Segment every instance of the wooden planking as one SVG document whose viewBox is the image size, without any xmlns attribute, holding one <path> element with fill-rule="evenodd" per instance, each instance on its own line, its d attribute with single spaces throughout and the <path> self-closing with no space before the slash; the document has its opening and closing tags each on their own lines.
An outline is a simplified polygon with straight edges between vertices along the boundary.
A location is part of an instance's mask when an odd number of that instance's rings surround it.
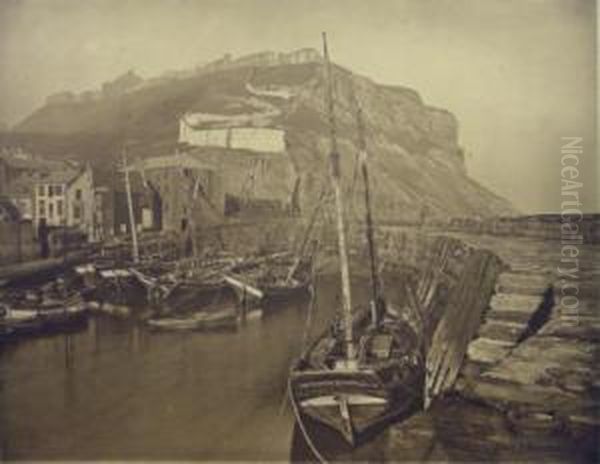
<svg viewBox="0 0 600 464">
<path fill-rule="evenodd" d="M 498 266 L 498 260 L 490 252 L 470 250 L 465 262 L 460 281 L 450 291 L 447 305 L 432 338 L 430 350 L 427 355 L 426 406 L 428 406 L 433 398 L 452 387 L 462 365 L 469 343 L 475 334 L 480 324 L 482 314 L 487 305 L 495 283 Z"/>
</svg>

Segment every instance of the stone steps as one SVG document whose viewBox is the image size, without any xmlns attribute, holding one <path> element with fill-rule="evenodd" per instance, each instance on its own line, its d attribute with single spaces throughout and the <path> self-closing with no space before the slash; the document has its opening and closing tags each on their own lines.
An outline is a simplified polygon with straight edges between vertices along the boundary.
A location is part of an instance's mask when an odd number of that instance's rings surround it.
<svg viewBox="0 0 600 464">
<path fill-rule="evenodd" d="M 490 320 L 483 325 L 479 330 L 478 335 L 481 337 L 508 343 L 514 346 L 525 332 L 527 329 L 527 320 L 525 323 L 511 322 L 495 320 Z"/>
<path fill-rule="evenodd" d="M 488 338 L 480 337 L 470 343 L 467 353 L 468 360 L 482 366 L 490 366 L 498 362 L 507 356 L 514 345 L 511 343 L 507 343 Z"/>
<path fill-rule="evenodd" d="M 483 323 L 479 328 L 476 339 L 470 343 L 467 353 L 467 363 L 473 363 L 486 369 L 500 362 L 509 355 L 511 351 L 525 334 L 534 315 L 545 303 L 545 294 L 552 285 L 552 278 L 545 275 L 516 274 L 510 270 L 499 275 L 496 285 L 496 291 L 491 300 Z"/>
<path fill-rule="evenodd" d="M 496 285 L 496 292 L 501 293 L 540 296 L 553 285 L 553 279 L 549 278 L 545 275 L 517 273 L 511 272 L 505 272 L 500 275 Z"/>
<path fill-rule="evenodd" d="M 598 300 L 600 297 L 600 279 L 591 280 L 580 279 L 573 281 L 569 281 L 569 284 L 574 284 L 577 288 L 577 297 L 580 299 L 593 299 Z M 554 284 L 554 290 L 557 300 L 559 300 L 562 293 L 561 288 L 563 284 L 562 280 L 557 280 Z M 566 290 L 566 295 L 571 295 L 575 293 L 575 290 L 568 289 L 570 290 Z"/>
<path fill-rule="evenodd" d="M 487 319 L 500 322 L 523 324 L 527 324 L 530 318 L 532 313 L 524 311 L 512 310 L 504 310 L 490 309 L 487 314 Z"/>
<path fill-rule="evenodd" d="M 490 308 L 498 310 L 506 310 L 519 311 L 529 313 L 538 308 L 541 303 L 542 303 L 543 299 L 541 295 L 523 295 L 508 293 L 495 293 L 490 302 Z"/>
</svg>

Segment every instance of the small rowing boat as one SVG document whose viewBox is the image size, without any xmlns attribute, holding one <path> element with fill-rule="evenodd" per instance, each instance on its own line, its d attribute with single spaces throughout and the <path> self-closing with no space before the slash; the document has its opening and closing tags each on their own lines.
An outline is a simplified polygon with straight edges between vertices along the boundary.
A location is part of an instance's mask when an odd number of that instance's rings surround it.
<svg viewBox="0 0 600 464">
<path fill-rule="evenodd" d="M 166 317 L 149 319 L 146 323 L 153 329 L 165 331 L 192 331 L 231 328 L 237 327 L 238 317 L 238 311 L 234 308 L 228 308 L 213 312 L 205 312 L 207 311 L 198 312 L 186 317 Z"/>
</svg>

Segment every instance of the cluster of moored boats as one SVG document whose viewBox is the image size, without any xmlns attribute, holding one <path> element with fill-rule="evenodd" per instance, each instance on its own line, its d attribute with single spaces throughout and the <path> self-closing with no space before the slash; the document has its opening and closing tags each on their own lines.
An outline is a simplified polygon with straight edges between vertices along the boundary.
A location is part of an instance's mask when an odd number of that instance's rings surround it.
<svg viewBox="0 0 600 464">
<path fill-rule="evenodd" d="M 62 285 L 62 278 L 56 282 L 51 283 L 51 288 L 46 287 L 35 291 L 31 290 L 12 293 L 6 296 L 0 304 L 0 340 L 26 335 L 47 334 L 75 330 L 86 325 L 89 309 L 82 295 L 76 291 L 67 291 Z"/>
<path fill-rule="evenodd" d="M 255 319 L 263 314 L 263 308 L 275 308 L 270 303 L 286 297 L 296 296 L 307 291 L 308 285 L 304 266 L 295 266 L 295 259 L 288 253 L 279 253 L 264 256 L 238 257 L 223 255 L 210 258 L 180 260 L 169 263 L 153 261 L 135 264 L 121 264 L 100 260 L 75 267 L 49 282 L 33 287 L 12 289 L 0 295 L 0 341 L 24 336 L 65 332 L 85 327 L 89 314 L 104 315 L 119 319 L 136 319 L 152 329 L 164 331 L 228 329 L 237 327 L 240 322 Z M 294 265 L 294 272 L 289 272 Z"/>
</svg>

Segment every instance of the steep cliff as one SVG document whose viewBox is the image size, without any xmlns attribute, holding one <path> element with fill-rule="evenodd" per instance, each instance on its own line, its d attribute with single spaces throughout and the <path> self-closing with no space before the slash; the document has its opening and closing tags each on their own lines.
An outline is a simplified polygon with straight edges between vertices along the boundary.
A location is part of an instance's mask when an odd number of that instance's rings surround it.
<svg viewBox="0 0 600 464">
<path fill-rule="evenodd" d="M 180 135 L 180 119 L 184 116 L 209 126 L 214 121 L 221 127 L 228 124 L 282 129 L 285 134 L 285 146 L 301 182 L 301 196 L 305 205 L 311 203 L 327 175 L 328 132 L 324 104 L 324 80 L 321 64 L 313 63 L 260 66 L 246 66 L 207 73 L 188 78 L 167 80 L 117 96 L 85 101 L 48 104 L 37 110 L 18 125 L 15 137 L 28 140 L 42 150 L 73 154 L 91 160 L 95 165 L 106 166 L 107 156 L 118 153 L 123 140 L 136 140 L 139 155 L 164 154 L 177 143 Z M 338 142 L 341 155 L 344 180 L 348 193 L 359 193 L 361 183 L 353 181 L 356 155 L 356 104 L 362 108 L 378 213 L 392 219 L 418 215 L 424 209 L 434 216 L 491 215 L 514 213 L 511 205 L 467 176 L 458 136 L 458 122 L 450 112 L 427 106 L 415 91 L 401 87 L 379 85 L 368 79 L 337 66 L 334 70 Z"/>
</svg>

